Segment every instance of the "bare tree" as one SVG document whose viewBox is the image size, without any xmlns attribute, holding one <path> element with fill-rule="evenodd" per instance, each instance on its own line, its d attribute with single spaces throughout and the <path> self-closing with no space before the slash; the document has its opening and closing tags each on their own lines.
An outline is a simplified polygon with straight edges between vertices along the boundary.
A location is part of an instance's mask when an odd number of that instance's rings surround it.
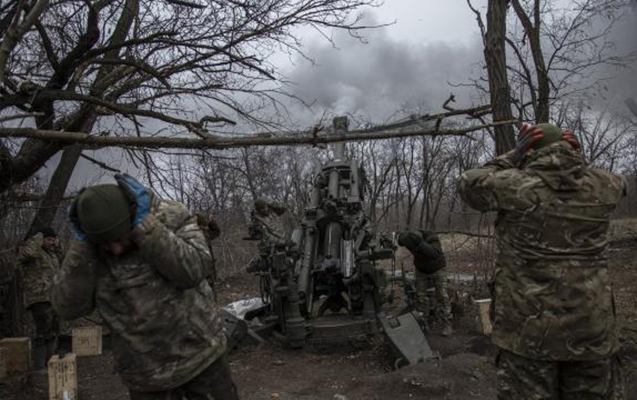
<svg viewBox="0 0 637 400">
<path fill-rule="evenodd" d="M 108 131 L 111 136 L 138 136 L 154 135 L 160 126 L 168 126 L 175 136 L 207 138 L 210 130 L 233 124 L 239 119 L 267 124 L 268 121 L 255 119 L 254 113 L 268 102 L 278 105 L 280 95 L 287 95 L 276 83 L 282 78 L 268 61 L 273 51 L 302 52 L 301 42 L 291 31 L 296 26 L 311 26 L 321 31 L 326 28 L 343 28 L 354 34 L 365 27 L 354 13 L 361 6 L 374 4 L 375 0 L 311 0 L 307 1 L 277 0 L 265 2 L 200 0 L 187 2 L 138 0 L 63 0 L 52 3 L 18 0 L 0 8 L 0 21 L 12 21 L 2 32 L 0 67 L 5 67 L 4 79 L 0 82 L 0 111 L 36 115 L 35 124 L 38 129 L 56 132 L 78 132 L 86 135 L 98 131 Z M 31 138 L 24 141 L 17 152 L 12 152 L 4 141 L 0 143 L 0 192 L 29 178 L 55 154 L 72 143 Z M 78 146 L 65 151 L 64 163 L 48 191 L 50 203 L 55 204 L 64 191 L 81 151 Z M 52 216 L 42 215 L 37 219 L 44 223 Z"/>
<path fill-rule="evenodd" d="M 511 74 L 511 84 L 516 94 L 515 102 L 522 120 L 544 123 L 552 121 L 551 112 L 559 108 L 559 103 L 582 99 L 592 93 L 593 98 L 607 90 L 604 82 L 610 77 L 602 75 L 602 67 L 623 68 L 636 57 L 634 53 L 621 54 L 615 45 L 611 32 L 623 18 L 628 5 L 624 0 L 584 0 L 571 2 L 565 7 L 554 0 L 510 0 L 518 20 L 510 24 L 507 42 L 514 58 L 508 67 Z"/>
<path fill-rule="evenodd" d="M 488 74 L 488 83 L 494 121 L 508 121 L 513 119 L 511 108 L 511 92 L 507 75 L 506 38 L 506 17 L 509 0 L 489 0 L 488 7 L 486 29 L 481 15 L 468 0 L 468 5 L 475 13 L 483 37 L 485 62 Z M 515 147 L 515 138 L 512 125 L 497 126 L 495 130 L 496 154 L 502 154 Z"/>
<path fill-rule="evenodd" d="M 576 103 L 564 105 L 559 111 L 558 116 L 561 125 L 568 126 L 573 129 L 582 144 L 583 152 L 586 159 L 590 163 L 613 172 L 619 172 L 626 167 L 625 163 L 629 161 L 625 154 L 622 154 L 629 145 L 629 138 L 633 136 L 637 130 L 632 124 L 616 114 L 612 108 L 608 108 L 597 110 L 590 110 L 582 100 Z"/>
</svg>

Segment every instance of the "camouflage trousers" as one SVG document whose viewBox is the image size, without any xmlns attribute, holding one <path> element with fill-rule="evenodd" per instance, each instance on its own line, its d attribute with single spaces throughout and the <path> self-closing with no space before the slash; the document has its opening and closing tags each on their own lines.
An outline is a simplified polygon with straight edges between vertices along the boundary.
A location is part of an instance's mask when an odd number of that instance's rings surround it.
<svg viewBox="0 0 637 400">
<path fill-rule="evenodd" d="M 551 361 L 535 360 L 520 356 L 502 349 L 497 357 L 498 400 L 522 399 L 529 400 L 624 400 L 623 382 L 619 362 L 616 356 L 609 357 L 597 360 L 581 361 Z"/>
<path fill-rule="evenodd" d="M 35 329 L 34 346 L 44 345 L 56 340 L 59 333 L 59 319 L 50 302 L 39 302 L 31 305 L 28 309 L 31 313 L 33 320 Z"/>
<path fill-rule="evenodd" d="M 139 392 L 130 390 L 130 396 L 131 400 L 181 400 L 185 399 L 190 400 L 239 400 L 237 389 L 232 379 L 230 368 L 225 355 L 221 357 L 196 377 L 182 386 L 172 390 L 157 392 Z"/>
<path fill-rule="evenodd" d="M 435 307 L 433 311 L 436 317 L 443 322 L 452 322 L 451 304 L 447 290 L 447 277 L 444 268 L 432 274 L 426 274 L 415 269 L 416 310 L 422 312 L 427 315 L 431 313 L 430 299 L 427 295 L 427 290 L 432 285 L 435 291 L 436 301 Z"/>
</svg>

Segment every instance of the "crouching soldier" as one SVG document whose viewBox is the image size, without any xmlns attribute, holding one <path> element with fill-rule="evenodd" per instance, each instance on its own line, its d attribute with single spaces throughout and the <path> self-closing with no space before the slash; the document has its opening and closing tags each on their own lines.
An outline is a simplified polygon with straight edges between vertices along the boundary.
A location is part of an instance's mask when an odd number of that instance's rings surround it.
<svg viewBox="0 0 637 400">
<path fill-rule="evenodd" d="M 71 319 L 81 317 L 97 307 L 113 336 L 113 349 L 117 370 L 130 391 L 131 400 L 156 399 L 197 399 L 236 400 L 238 396 L 225 355 L 227 341 L 214 303 L 212 290 L 206 281 L 211 261 L 207 243 L 194 218 L 181 203 L 162 200 L 128 175 L 115 175 L 117 185 L 109 184 L 92 186 L 81 190 L 70 208 L 70 219 L 75 232 L 75 237 L 54 283 L 52 294 L 53 306 L 62 318 Z"/>
<path fill-rule="evenodd" d="M 428 316 L 430 309 L 429 299 L 427 295 L 428 281 L 432 283 L 435 290 L 436 302 L 434 312 L 442 323 L 442 336 L 449 336 L 453 333 L 452 322 L 451 303 L 446 289 L 447 281 L 445 270 L 446 261 L 439 238 L 435 232 L 422 230 L 423 231 L 405 232 L 401 233 L 398 240 L 398 244 L 407 248 L 413 254 L 415 271 L 416 310 Z"/>
</svg>

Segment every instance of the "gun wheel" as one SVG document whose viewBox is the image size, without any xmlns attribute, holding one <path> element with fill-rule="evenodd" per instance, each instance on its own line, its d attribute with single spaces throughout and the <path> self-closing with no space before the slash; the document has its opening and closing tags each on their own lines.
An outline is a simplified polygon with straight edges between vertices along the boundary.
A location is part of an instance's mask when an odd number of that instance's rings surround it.
<svg viewBox="0 0 637 400">
<path fill-rule="evenodd" d="M 400 357 L 394 361 L 394 369 L 397 370 L 398 370 L 409 365 L 409 362 L 402 357 Z"/>
</svg>

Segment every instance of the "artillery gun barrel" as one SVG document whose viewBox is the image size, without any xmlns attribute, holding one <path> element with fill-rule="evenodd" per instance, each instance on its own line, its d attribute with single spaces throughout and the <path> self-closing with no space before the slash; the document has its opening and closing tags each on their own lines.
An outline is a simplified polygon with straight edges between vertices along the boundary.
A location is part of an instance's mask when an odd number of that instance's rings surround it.
<svg viewBox="0 0 637 400">
<path fill-rule="evenodd" d="M 359 189 L 360 179 L 359 173 L 359 169 L 358 165 L 355 160 L 352 160 L 351 165 L 352 184 L 350 190 L 350 198 L 354 199 L 358 199 L 359 203 L 362 199 Z"/>
<path fill-rule="evenodd" d="M 314 262 L 317 236 L 316 235 L 312 228 L 305 228 L 303 233 L 304 237 L 303 244 L 303 252 L 301 260 L 301 267 L 299 272 L 298 287 L 299 295 L 301 302 L 305 303 L 307 309 L 311 306 L 311 272 Z"/>
<path fill-rule="evenodd" d="M 334 199 L 338 199 L 340 194 L 339 192 L 340 182 L 340 178 L 338 170 L 334 169 L 329 174 L 328 194 L 330 198 Z"/>
<path fill-rule="evenodd" d="M 341 254 L 342 228 L 340 224 L 335 222 L 330 222 L 326 228 L 324 252 L 326 259 L 339 259 Z"/>
</svg>

